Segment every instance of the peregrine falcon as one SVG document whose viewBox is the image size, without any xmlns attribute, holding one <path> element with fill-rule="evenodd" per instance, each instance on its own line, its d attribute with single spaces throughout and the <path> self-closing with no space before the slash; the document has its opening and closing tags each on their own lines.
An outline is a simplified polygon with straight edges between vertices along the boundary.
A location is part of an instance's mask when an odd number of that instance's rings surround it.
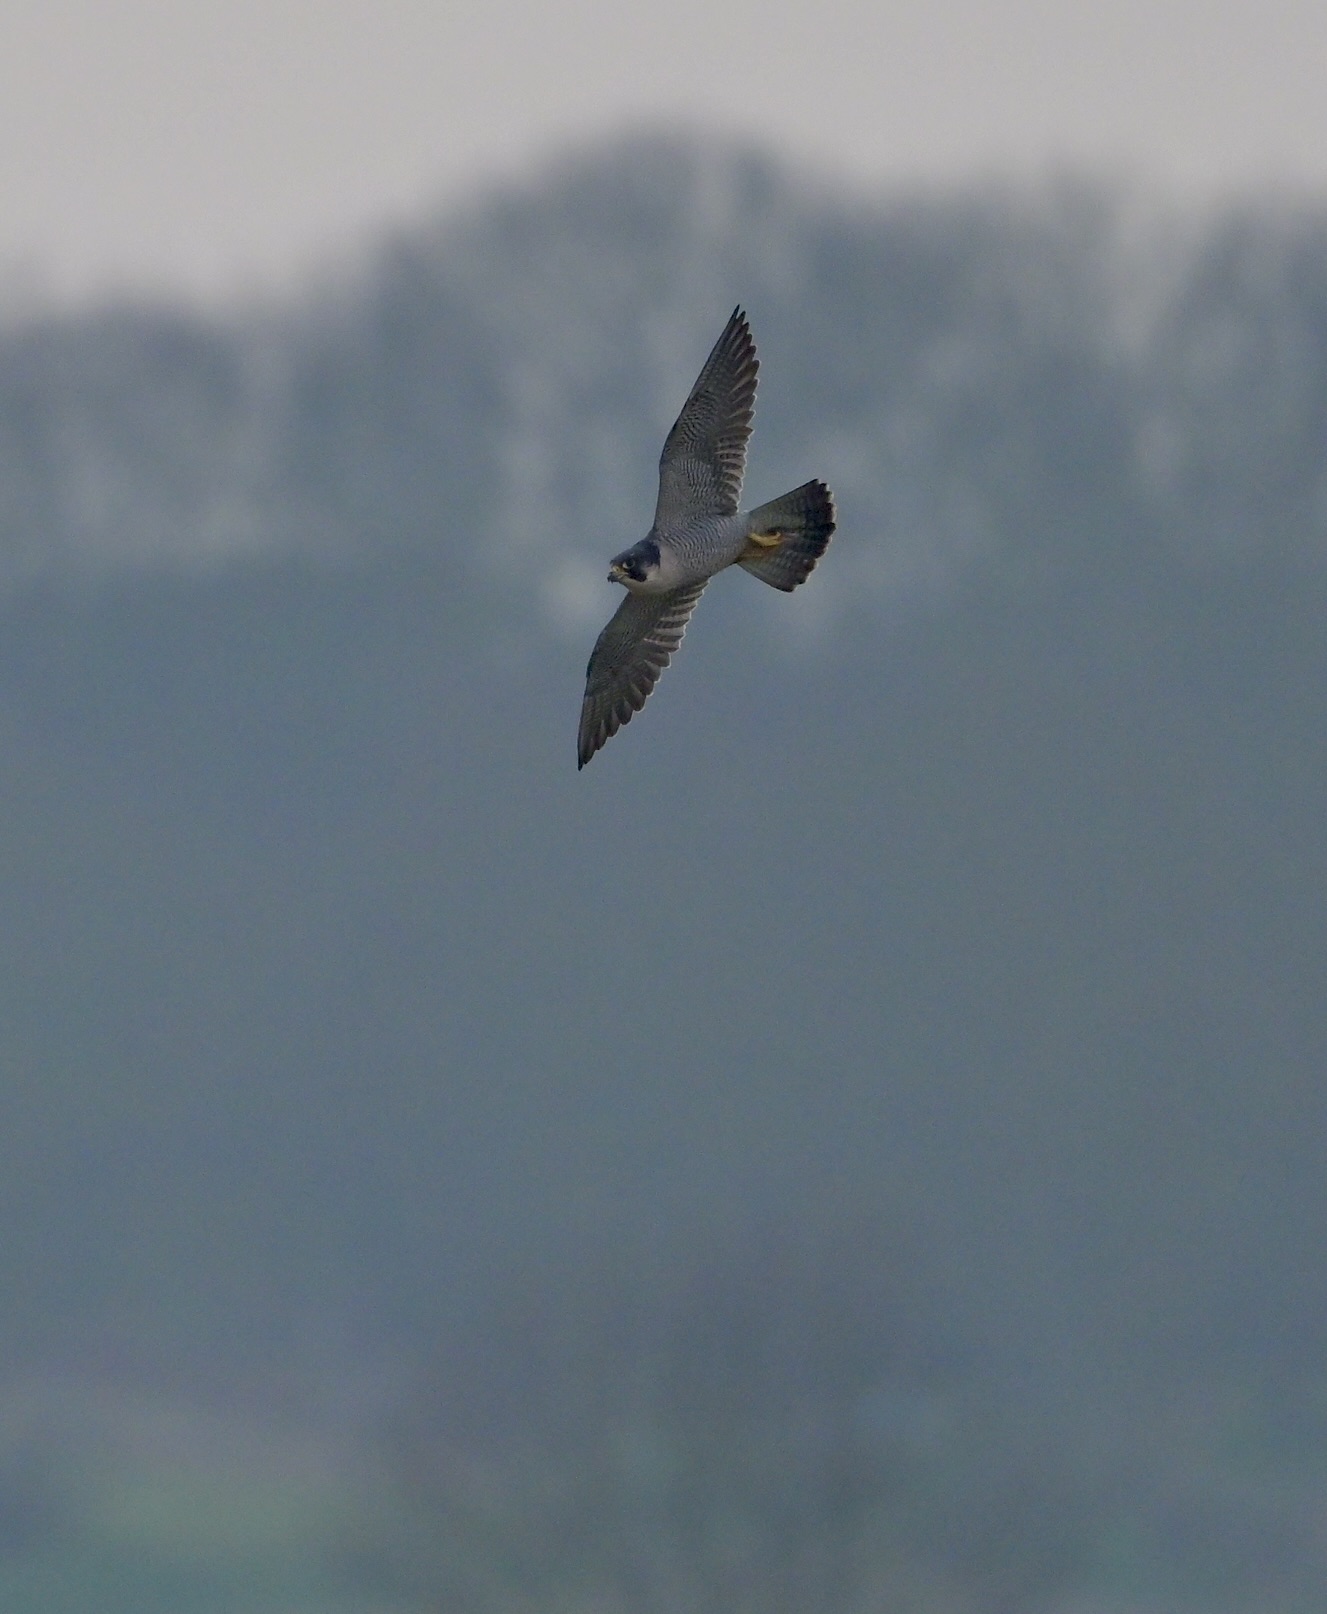
<svg viewBox="0 0 1327 1614">
<path fill-rule="evenodd" d="M 709 356 L 662 449 L 656 517 L 648 535 L 613 559 L 607 576 L 627 591 L 590 655 L 578 740 L 578 764 L 582 769 L 598 749 L 639 711 L 680 643 L 690 615 L 711 576 L 735 563 L 772 587 L 789 592 L 805 581 L 826 549 L 835 528 L 834 498 L 825 484 L 817 479 L 749 512 L 738 509 L 754 407 L 758 361 L 747 317 L 736 308 Z"/>
</svg>

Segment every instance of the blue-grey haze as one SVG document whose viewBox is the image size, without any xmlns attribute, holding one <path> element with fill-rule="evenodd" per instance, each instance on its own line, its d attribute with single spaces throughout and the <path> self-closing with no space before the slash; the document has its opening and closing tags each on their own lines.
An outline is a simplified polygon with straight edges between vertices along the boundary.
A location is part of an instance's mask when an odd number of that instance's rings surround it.
<svg viewBox="0 0 1327 1614">
<path fill-rule="evenodd" d="M 5 917 L 0 993 L 0 1361 L 95 1359 L 105 1339 L 200 1363 L 269 1359 L 325 1327 L 364 1345 L 427 1339 L 538 1275 L 805 1224 L 885 1229 L 937 1357 L 1071 1398 L 1108 1379 L 1156 1393 L 1205 1373 L 1322 1386 L 1327 928 L 1327 220 L 1247 208 L 1181 231 L 1108 190 L 920 199 L 870 212 L 804 190 L 756 156 L 644 145 L 592 159 L 387 244 L 373 264 L 292 306 L 213 320 L 146 306 L 12 326 L 0 342 L 0 909 Z M 823 475 L 840 498 L 840 532 L 810 587 L 788 601 L 721 578 L 649 708 L 583 777 L 572 754 L 585 654 L 610 600 L 601 564 L 647 525 L 658 443 L 710 339 L 736 300 L 749 307 L 764 363 L 749 495 Z"/>
</svg>

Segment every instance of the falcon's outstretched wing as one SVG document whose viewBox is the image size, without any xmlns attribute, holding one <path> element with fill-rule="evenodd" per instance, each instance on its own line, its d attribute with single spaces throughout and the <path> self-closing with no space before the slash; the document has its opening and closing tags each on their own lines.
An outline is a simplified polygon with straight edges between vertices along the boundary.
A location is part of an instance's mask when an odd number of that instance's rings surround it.
<svg viewBox="0 0 1327 1614">
<path fill-rule="evenodd" d="M 666 439 L 660 462 L 660 484 L 655 523 L 665 530 L 690 517 L 708 514 L 732 514 L 737 512 L 753 415 L 758 365 L 755 346 L 745 315 L 740 307 L 735 310 L 705 364 L 684 407 Z"/>
<path fill-rule="evenodd" d="M 589 662 L 578 739 L 578 766 L 583 768 L 595 752 L 639 711 L 680 642 L 693 609 L 708 580 L 704 579 L 664 593 L 628 593 L 598 638 Z"/>
</svg>

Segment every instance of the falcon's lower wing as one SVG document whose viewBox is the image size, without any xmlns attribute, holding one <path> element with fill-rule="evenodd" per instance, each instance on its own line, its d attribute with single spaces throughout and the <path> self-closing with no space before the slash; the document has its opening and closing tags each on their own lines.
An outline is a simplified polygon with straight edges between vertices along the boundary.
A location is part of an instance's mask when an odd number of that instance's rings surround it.
<svg viewBox="0 0 1327 1614">
<path fill-rule="evenodd" d="M 707 579 L 665 593 L 628 593 L 598 639 L 590 659 L 579 730 L 578 766 L 582 768 L 602 745 L 639 711 L 680 643 L 688 621 Z"/>
</svg>

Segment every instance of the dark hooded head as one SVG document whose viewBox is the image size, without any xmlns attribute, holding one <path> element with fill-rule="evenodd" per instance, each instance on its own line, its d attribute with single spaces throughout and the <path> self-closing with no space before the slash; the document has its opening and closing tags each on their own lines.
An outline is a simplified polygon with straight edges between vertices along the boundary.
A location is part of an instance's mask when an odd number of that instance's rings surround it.
<svg viewBox="0 0 1327 1614">
<path fill-rule="evenodd" d="M 651 537 L 647 537 L 615 557 L 610 564 L 609 580 L 629 585 L 646 583 L 660 566 L 660 549 L 657 541 Z"/>
</svg>

